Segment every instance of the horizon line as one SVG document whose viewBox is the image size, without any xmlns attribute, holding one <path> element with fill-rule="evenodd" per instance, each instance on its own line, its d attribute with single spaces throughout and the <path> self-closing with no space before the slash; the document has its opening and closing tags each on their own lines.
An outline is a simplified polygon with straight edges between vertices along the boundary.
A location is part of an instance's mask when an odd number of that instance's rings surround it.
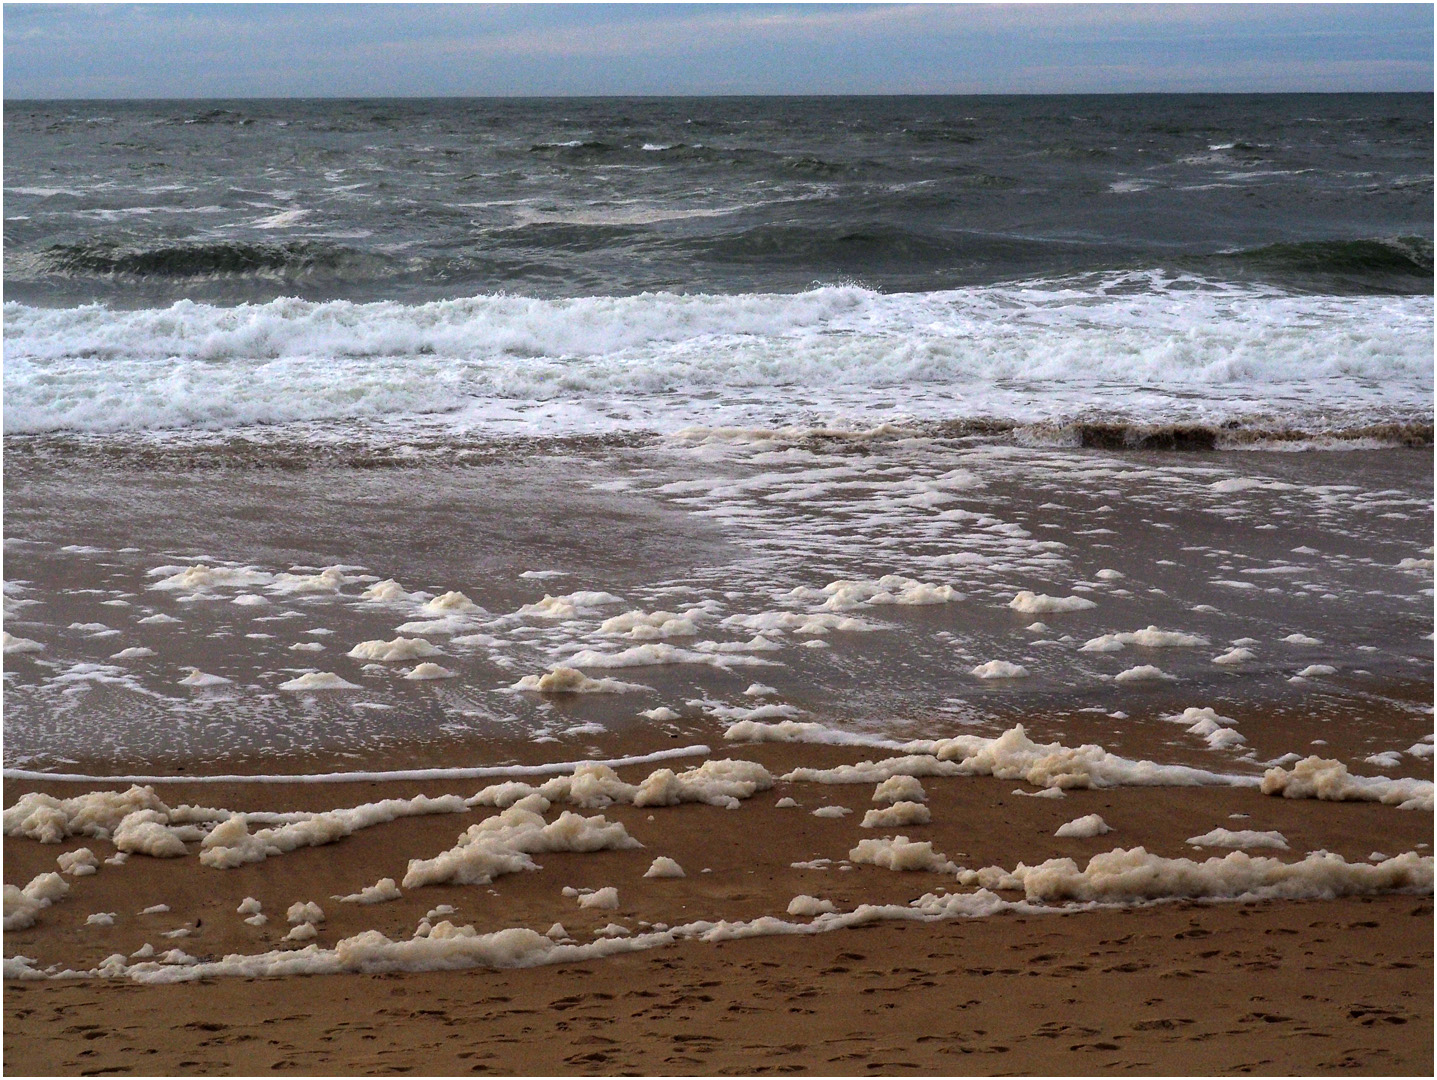
<svg viewBox="0 0 1437 1080">
<path fill-rule="evenodd" d="M 687 93 L 665 94 L 642 93 L 570 94 L 437 94 L 347 95 L 278 95 L 75 97 L 11 97 L 0 95 L 0 105 L 15 103 L 264 101 L 426 101 L 461 100 L 675 100 L 741 99 L 888 98 L 1030 98 L 1162 96 L 1177 97 L 1258 97 L 1422 95 L 1433 96 L 1435 90 L 1369 89 L 1347 90 L 1178 90 L 1082 91 L 979 91 L 861 93 Z"/>
</svg>

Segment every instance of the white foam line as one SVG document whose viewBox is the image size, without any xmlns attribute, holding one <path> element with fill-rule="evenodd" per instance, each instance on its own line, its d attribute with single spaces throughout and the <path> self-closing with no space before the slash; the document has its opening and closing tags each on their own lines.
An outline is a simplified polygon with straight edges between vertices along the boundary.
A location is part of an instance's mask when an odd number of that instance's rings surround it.
<svg viewBox="0 0 1437 1080">
<path fill-rule="evenodd" d="M 484 935 L 461 934 L 393 941 L 373 929 L 343 940 L 332 950 L 313 945 L 301 950 L 227 956 L 224 960 L 172 966 L 148 963 L 114 969 L 64 970 L 49 976 L 36 970 L 28 957 L 6 957 L 5 979 L 126 978 L 143 984 L 168 984 L 224 976 L 251 977 L 337 974 L 347 972 L 416 972 L 481 968 L 503 970 L 575 962 L 655 949 L 688 939 L 714 943 L 755 937 L 819 935 L 887 921 L 933 923 L 1003 914 L 1066 915 L 1097 911 L 1143 909 L 1181 902 L 1211 905 L 1277 900 L 1330 899 L 1335 895 L 1431 894 L 1431 879 L 1404 886 L 1389 886 L 1332 893 L 1319 888 L 1283 890 L 1280 885 L 1250 883 L 1238 893 L 1085 900 L 1055 904 L 1030 899 L 1006 900 L 984 887 L 970 893 L 927 894 L 907 904 L 861 904 L 853 910 L 822 913 L 806 924 L 764 915 L 750 921 L 699 921 L 628 938 L 598 938 L 587 944 L 558 944 L 529 929 L 512 927 Z M 1263 859 L 1262 864 L 1279 865 L 1277 860 Z M 1232 858 L 1210 862 L 1232 864 Z"/>
<path fill-rule="evenodd" d="M 598 761 L 573 761 L 542 764 L 461 768 L 439 768 L 374 772 L 350 772 L 307 774 L 143 775 L 115 775 L 109 776 L 8 769 L 0 770 L 0 776 L 7 780 L 129 784 L 184 783 L 328 783 L 487 778 L 546 775 L 569 773 L 586 764 L 601 764 L 616 768 L 685 757 L 708 755 L 712 751 L 708 745 L 697 744 L 652 753 Z"/>
</svg>

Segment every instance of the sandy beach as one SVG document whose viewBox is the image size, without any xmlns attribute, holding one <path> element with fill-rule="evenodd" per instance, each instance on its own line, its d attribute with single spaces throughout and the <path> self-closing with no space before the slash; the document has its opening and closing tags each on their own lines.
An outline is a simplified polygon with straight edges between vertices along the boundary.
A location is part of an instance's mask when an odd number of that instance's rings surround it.
<svg viewBox="0 0 1437 1080">
<path fill-rule="evenodd" d="M 882 918 L 827 933 L 666 942 L 628 954 L 517 970 L 363 973 L 265 978 L 210 976 L 172 986 L 105 980 L 7 981 L 5 1067 L 11 1074 L 395 1073 L 615 1074 L 1068 1072 L 1424 1074 L 1432 1069 L 1432 911 L 1429 869 L 1425 894 L 1143 904 L 1123 899 L 1093 910 L 1010 911 L 913 923 Z M 862 904 L 902 906 L 933 890 L 955 889 L 951 874 L 856 865 L 847 858 L 860 839 L 893 831 L 860 828 L 873 785 L 780 782 L 729 810 L 703 804 L 604 807 L 643 848 L 536 856 L 543 870 L 502 875 L 487 885 L 425 885 L 383 905 L 332 900 L 405 870 L 409 858 L 430 858 L 491 808 L 404 818 L 232 870 L 140 855 L 80 879 L 28 929 L 6 933 L 7 951 L 82 970 L 149 945 L 199 959 L 291 949 L 284 912 L 292 903 L 316 901 L 325 913 L 314 944 L 324 948 L 370 929 L 402 942 L 441 904 L 455 909 L 442 917 L 484 933 L 559 923 L 579 943 L 616 924 L 633 933 L 693 922 L 812 921 L 787 914 L 794 896 L 815 896 L 846 912 Z M 966 867 L 1088 857 L 1119 847 L 1201 861 L 1227 852 L 1194 848 L 1187 840 L 1243 814 L 1243 827 L 1279 831 L 1295 851 L 1324 849 L 1355 863 L 1431 843 L 1431 815 L 1373 803 L 1274 798 L 1250 789 L 1121 787 L 1033 799 L 1008 779 L 923 777 L 932 823 L 902 830 Z M 414 795 L 472 794 L 477 784 L 160 784 L 163 800 L 244 810 L 321 810 Z M 663 763 L 679 769 L 719 756 L 759 762 L 775 777 L 800 766 L 823 769 L 875 758 L 865 747 L 727 742 L 715 730 L 713 754 Z M 5 847 L 5 880 L 29 881 L 79 842 L 54 846 L 12 837 Z M 1058 825 L 1097 812 L 1114 831 L 1087 839 L 1054 838 Z M 35 789 L 70 798 L 94 785 L 7 782 L 6 804 Z M 561 890 L 617 888 L 617 907 L 585 909 Z M 662 854 L 683 867 L 685 878 L 645 879 L 646 869 Z M 271 921 L 249 927 L 235 908 L 252 896 Z M 114 912 L 113 926 L 85 925 L 92 912 Z M 643 780 L 652 765 L 618 770 L 630 783 Z M 853 815 L 814 817 L 821 806 L 846 806 Z M 88 842 L 102 859 L 112 846 Z"/>
<path fill-rule="evenodd" d="M 5 1067 L 11 1074 L 409 1073 L 1315 1073 L 1427 1074 L 1432 1069 L 1431 687 L 1419 558 L 1431 464 L 1404 451 L 1291 456 L 1069 455 L 902 437 L 813 454 L 597 444 L 521 463 L 503 452 L 469 465 L 271 470 L 223 458 L 158 479 L 152 463 L 70 456 L 56 472 L 33 446 L 7 463 L 7 631 L 25 641 L 6 656 L 7 953 Z M 580 693 L 525 690 L 572 660 L 581 666 Z M 891 531 L 879 556 L 858 514 L 876 504 Z M 94 792 L 126 792 L 131 773 L 153 789 L 101 806 Z M 1313 764 L 1330 772 L 1317 787 L 1285 786 Z M 814 483 L 818 471 L 860 476 L 846 490 Z M 391 880 L 385 903 L 342 902 Z M 626 761 L 612 772 L 575 773 L 578 763 Z M 1025 677 L 986 678 L 1012 657 Z M 421 659 L 451 677 L 415 681 Z M 927 578 L 867 579 L 906 566 Z M 685 876 L 646 877 L 661 858 Z"/>
<path fill-rule="evenodd" d="M 423 100 L 6 100 L 3 632 L 4 1071 L 14 1074 L 1217 1074 L 1433 1073 L 1433 575 L 1431 95 L 1369 94 Z"/>
</svg>

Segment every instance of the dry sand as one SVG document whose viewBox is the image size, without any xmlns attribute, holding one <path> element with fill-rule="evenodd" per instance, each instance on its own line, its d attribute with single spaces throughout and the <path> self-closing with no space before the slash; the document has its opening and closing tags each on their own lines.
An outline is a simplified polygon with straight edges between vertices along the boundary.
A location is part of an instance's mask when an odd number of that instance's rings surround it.
<svg viewBox="0 0 1437 1080">
<path fill-rule="evenodd" d="M 879 924 L 808 937 L 768 937 L 715 944 L 691 941 L 603 960 L 523 970 L 206 980 L 171 987 L 91 980 L 5 983 L 4 1067 L 9 1074 L 392 1073 L 1069 1073 L 1355 1072 L 1430 1075 L 1433 1062 L 1432 898 L 1399 895 L 1324 901 L 1177 903 L 1069 914 L 1011 914 L 927 924 Z M 401 820 L 229 872 L 141 856 L 82 879 L 29 930 L 6 933 L 5 951 L 81 968 L 148 942 L 206 958 L 278 948 L 289 903 L 314 899 L 326 910 L 319 945 L 371 929 L 405 939 L 428 910 L 445 903 L 480 932 L 561 922 L 581 942 L 605 925 L 782 916 L 797 893 L 828 897 L 843 911 L 862 903 L 905 903 L 946 883 L 941 875 L 859 867 L 798 870 L 790 863 L 844 856 L 860 837 L 892 833 L 858 827 L 873 787 L 780 783 L 731 812 L 703 805 L 602 810 L 645 844 L 644 850 L 536 856 L 542 871 L 502 876 L 489 886 L 426 886 L 384 905 L 362 906 L 331 901 L 443 850 L 484 811 Z M 925 778 L 934 824 L 901 830 L 969 866 L 1075 858 L 1139 844 L 1166 856 L 1203 857 L 1184 841 L 1215 826 L 1281 830 L 1297 857 L 1320 847 L 1361 862 L 1376 848 L 1392 855 L 1432 841 L 1432 816 L 1374 804 L 1278 800 L 1252 790 L 1127 788 L 1073 792 L 1055 801 L 1012 795 L 1016 783 L 988 778 Z M 480 783 L 455 782 L 309 785 L 162 785 L 162 798 L 247 810 L 324 809 L 425 792 L 471 794 Z M 711 743 L 714 754 L 758 760 L 773 770 L 860 760 L 872 752 L 821 746 Z M 5 844 L 5 881 L 23 884 L 81 841 L 47 846 L 21 839 Z M 1058 824 L 1096 811 L 1116 830 L 1091 840 L 1055 839 Z M 617 911 L 582 910 L 561 888 L 619 888 Z M 674 857 L 689 876 L 669 881 L 642 878 L 655 855 Z M 271 923 L 250 928 L 234 910 L 244 896 L 260 898 Z M 809 811 L 830 803 L 856 810 L 844 819 L 814 818 Z M 95 786 L 47 783 L 43 790 L 67 797 Z M 87 914 L 117 912 L 113 927 L 85 926 Z M 6 805 L 35 785 L 7 782 Z M 191 935 L 168 941 L 161 933 L 186 927 Z M 164 902 L 169 914 L 136 914 Z M 774 807 L 787 794 L 802 807 Z M 620 770 L 631 781 L 650 768 Z M 87 841 L 102 858 L 111 846 Z"/>
</svg>

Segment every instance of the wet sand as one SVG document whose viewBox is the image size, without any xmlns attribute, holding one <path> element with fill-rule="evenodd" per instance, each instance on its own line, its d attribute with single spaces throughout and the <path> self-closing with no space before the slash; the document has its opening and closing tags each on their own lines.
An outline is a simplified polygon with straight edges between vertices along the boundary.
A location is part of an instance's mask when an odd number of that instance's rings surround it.
<svg viewBox="0 0 1437 1080">
<path fill-rule="evenodd" d="M 662 1073 L 1273 1073 L 1429 1074 L 1432 1066 L 1432 898 L 1391 895 L 1327 900 L 1158 904 L 1064 914 L 1012 914 L 920 924 L 879 923 L 812 936 L 680 942 L 643 952 L 528 970 L 206 979 L 178 986 L 137 986 L 118 981 L 6 982 L 5 1070 L 11 1073 Z M 518 925 L 543 931 L 557 920 L 580 942 L 611 922 L 639 931 L 646 923 L 783 917 L 792 896 L 816 895 L 847 911 L 863 903 L 901 904 L 953 882 L 950 875 L 840 865 L 858 839 L 894 832 L 859 828 L 873 786 L 780 782 L 731 811 L 700 805 L 602 809 L 644 844 L 643 850 L 537 855 L 542 871 L 501 876 L 488 886 L 437 885 L 406 890 L 403 899 L 370 907 L 331 901 L 443 850 L 486 810 L 403 819 L 231 871 L 140 855 L 72 882 L 72 894 L 42 912 L 34 929 L 6 933 L 6 951 L 82 969 L 148 942 L 203 958 L 280 948 L 289 904 L 314 899 L 327 914 L 316 943 L 325 947 L 369 928 L 401 941 L 438 904 L 453 905 L 452 921 L 483 933 Z M 1215 826 L 1282 831 L 1291 845 L 1288 862 L 1320 847 L 1360 863 L 1378 846 L 1390 855 L 1432 842 L 1432 817 L 1376 804 L 1288 800 L 1228 787 L 1078 789 L 1051 801 L 1012 794 L 1027 785 L 985 777 L 925 778 L 934 823 L 901 830 L 970 867 L 1089 855 L 1139 844 L 1165 857 L 1207 857 L 1184 841 Z M 480 783 L 161 785 L 162 799 L 247 810 L 325 809 L 420 793 L 472 793 Z M 859 748 L 714 742 L 713 754 L 762 762 L 775 775 L 797 765 L 828 767 L 875 756 Z M 5 845 L 5 880 L 23 882 L 81 844 L 45 845 L 14 838 Z M 1098 812 L 1115 831 L 1092 839 L 1055 839 L 1059 823 Z M 581 909 L 562 887 L 619 889 L 617 910 Z M 641 876 L 657 854 L 676 859 L 688 876 L 666 881 Z M 247 927 L 234 909 L 248 895 L 260 899 L 271 923 Z M 835 820 L 811 816 L 819 805 L 847 805 L 855 815 Z M 44 790 L 70 797 L 95 785 L 45 783 Z M 93 911 L 116 912 L 112 928 L 84 925 Z M 7 805 L 35 785 L 7 782 Z M 823 870 L 791 866 L 823 857 L 836 861 Z M 619 773 L 634 782 L 653 767 L 629 766 Z M 164 902 L 170 913 L 136 914 Z M 774 807 L 786 795 L 800 807 Z"/>
<path fill-rule="evenodd" d="M 427 765 L 460 738 L 472 745 L 632 731 L 687 737 L 683 729 L 635 718 L 658 704 L 692 717 L 696 701 L 738 703 L 751 680 L 772 684 L 791 705 L 853 728 L 910 737 L 1090 709 L 1103 742 L 1128 736 L 1137 725 L 1099 721 L 1115 711 L 1137 718 L 1203 705 L 1327 721 L 1297 746 L 1264 739 L 1259 754 L 1277 757 L 1321 737 L 1353 759 L 1401 748 L 1431 729 L 1431 455 L 1402 451 L 1313 454 L 1119 454 L 893 439 L 808 451 L 612 446 L 460 465 L 430 462 L 407 468 L 186 468 L 182 454 L 151 467 L 31 458 L 6 449 L 7 631 L 44 645 L 41 652 L 6 655 L 6 765 L 65 771 L 164 772 L 197 760 L 224 771 L 293 771 L 292 761 L 309 753 L 349 754 L 350 767 L 385 767 L 397 757 Z M 661 645 L 723 647 L 726 667 L 691 663 L 595 670 L 647 688 L 541 708 L 504 688 L 588 649 L 612 653 L 647 642 L 600 631 L 602 620 L 630 609 L 697 612 L 697 636 L 661 639 Z M 345 655 L 356 642 L 391 638 L 419 618 L 419 604 L 368 604 L 359 594 L 381 577 L 433 596 L 458 589 L 489 613 L 465 629 L 427 633 L 456 679 L 410 683 L 406 664 L 368 665 Z M 819 634 L 773 631 L 753 649 L 754 629 L 727 620 L 824 610 L 825 597 L 790 593 L 891 574 L 954 587 L 963 597 L 946 604 L 864 606 L 840 611 L 868 628 Z M 158 569 L 229 562 L 277 575 L 295 567 L 360 566 L 337 592 L 277 593 L 262 586 L 185 591 L 156 589 Z M 1083 651 L 1085 640 L 1154 626 L 1195 635 L 1201 646 Z M 522 605 L 583 589 L 619 597 L 568 620 L 515 617 Z M 1007 606 L 1018 590 L 1092 599 L 1092 609 L 1035 616 Z M 295 695 L 276 690 L 297 672 L 336 672 L 363 693 Z M 993 658 L 1021 664 L 1029 678 L 981 680 L 971 670 Z M 1168 678 L 1119 686 L 1114 676 L 1135 665 L 1157 665 Z M 192 666 L 231 682 L 207 688 L 179 684 Z M 1212 662 L 1239 641 L 1251 641 L 1251 659 L 1225 666 Z M 1333 667 L 1329 676 L 1293 678 L 1312 664 Z M 1399 731 L 1348 722 L 1388 716 Z M 454 642 L 478 629 L 482 644 Z M 134 646 L 152 655 L 117 659 Z"/>
<path fill-rule="evenodd" d="M 929 926 L 879 925 L 814 939 L 761 939 L 710 945 L 696 943 L 564 968 L 275 980 L 226 980 L 172 987 L 78 984 L 6 984 L 4 1069 L 11 1075 L 473 1074 L 691 1075 L 801 1073 L 826 1075 L 1081 1074 L 1301 1074 L 1431 1075 L 1432 903 L 1398 897 L 1376 900 L 1208 906 L 1180 905 L 1062 917 L 1012 917 Z"/>
<path fill-rule="evenodd" d="M 603 446 L 406 468 L 195 466 L 180 461 L 6 460 L 7 629 L 43 647 L 6 656 L 6 765 L 65 772 L 162 774 L 161 799 L 240 811 L 323 811 L 392 798 L 473 794 L 490 780 L 193 783 L 184 775 L 528 765 L 708 746 L 672 768 L 730 756 L 762 763 L 773 775 L 885 756 L 865 747 L 724 742 L 726 723 L 761 704 L 846 732 L 899 739 L 998 734 L 1020 721 L 1035 739 L 1254 778 L 1283 755 L 1336 757 L 1357 773 L 1431 780 L 1430 538 L 1430 454 L 1119 454 L 897 439 L 818 447 Z M 170 987 L 100 979 L 5 982 L 4 1066 L 9 1073 L 1000 1073 L 1432 1073 L 1432 899 L 1425 894 L 1250 902 L 1182 900 L 1062 914 L 1015 912 L 931 922 L 878 922 L 820 934 L 674 943 L 604 959 L 513 970 L 204 979 Z M 1289 864 L 1321 849 L 1354 863 L 1432 849 L 1432 815 L 1373 803 L 1277 799 L 1243 787 L 1116 787 L 1034 799 L 1027 783 L 978 777 L 924 777 L 933 824 L 864 830 L 874 786 L 780 782 L 729 811 L 701 804 L 578 811 L 620 821 L 643 849 L 535 855 L 542 870 L 504 875 L 489 885 L 428 885 L 373 907 L 334 901 L 442 852 L 490 810 L 405 818 L 230 871 L 139 855 L 80 879 L 29 928 L 5 933 L 5 955 L 82 971 L 148 944 L 208 961 L 281 949 L 291 903 L 322 905 L 321 948 L 373 929 L 402 942 L 441 904 L 478 933 L 561 924 L 581 944 L 612 922 L 640 935 L 651 925 L 782 918 L 796 895 L 823 897 L 843 912 L 958 889 L 952 875 L 847 863 L 860 839 L 904 833 L 972 869 L 1137 848 L 1171 859 L 1223 857 L 1186 841 L 1216 828 L 1281 832 Z M 699 632 L 663 644 L 724 649 L 662 666 L 586 669 L 643 686 L 633 693 L 538 696 L 511 687 L 585 649 L 613 653 L 638 643 L 600 625 L 613 614 L 693 610 Z M 360 592 L 384 576 L 431 596 L 458 589 L 488 610 L 471 625 L 428 633 L 454 679 L 406 681 L 407 664 L 367 665 L 347 654 L 358 641 L 392 639 L 423 601 L 370 604 Z M 954 603 L 853 607 L 868 629 L 806 635 L 727 620 L 822 612 L 825 583 L 892 573 L 963 590 Z M 21 886 L 82 845 L 106 858 L 109 842 L 75 837 L 58 846 L 11 837 L 4 846 L 4 881 Z M 265 585 L 177 592 L 153 587 L 179 566 L 251 567 Z M 1202 645 L 1085 652 L 1084 641 L 1154 626 L 1195 635 Z M 580 590 L 608 590 L 617 599 L 559 620 L 520 616 L 520 605 Z M 1223 749 L 1167 719 L 1190 706 L 1213 706 L 1243 739 Z M 1008 606 L 1018 589 L 1093 599 L 1093 608 L 1034 616 Z M 354 575 L 331 592 L 287 594 L 274 583 L 338 564 Z M 362 690 L 288 694 L 279 684 L 310 669 L 337 673 Z M 70 798 L 107 785 L 8 778 L 5 806 L 32 790 Z M 1088 840 L 1054 837 L 1060 824 L 1098 813 L 1114 831 Z M 1022 662 L 1032 678 L 983 680 L 972 669 L 993 658 Z M 618 909 L 585 909 L 561 890 L 618 888 Z M 677 860 L 686 878 L 645 879 L 656 855 Z M 1117 672 L 1149 663 L 1172 677 L 1120 684 Z M 180 682 L 191 666 L 230 680 L 197 689 Z M 251 927 L 235 909 L 254 896 L 271 921 Z M 1247 639 L 1255 658 L 1228 666 L 1213 658 Z M 659 766 L 619 769 L 633 783 Z"/>
</svg>

